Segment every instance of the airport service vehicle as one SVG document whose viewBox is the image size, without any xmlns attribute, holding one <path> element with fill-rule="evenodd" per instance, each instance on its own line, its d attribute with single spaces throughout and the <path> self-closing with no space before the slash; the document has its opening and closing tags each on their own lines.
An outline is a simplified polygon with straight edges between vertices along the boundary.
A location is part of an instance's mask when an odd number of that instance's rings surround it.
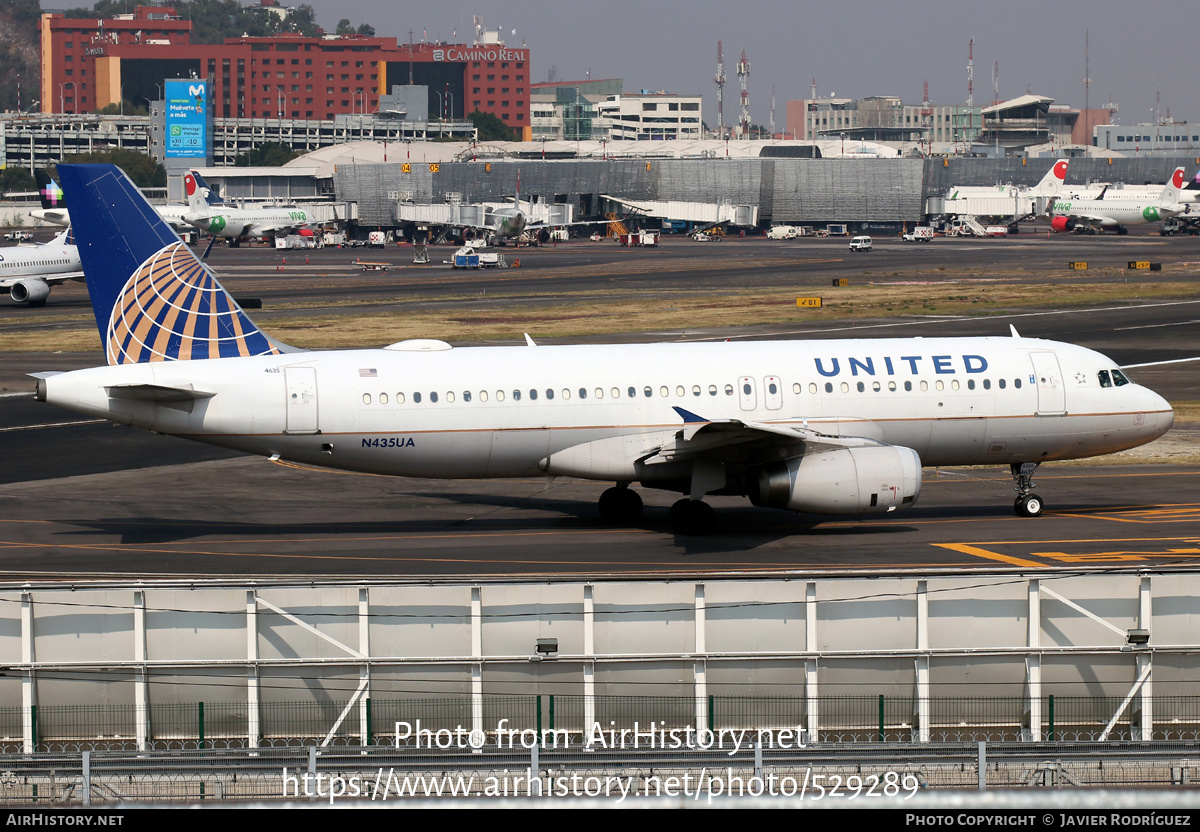
<svg viewBox="0 0 1200 832">
<path fill-rule="evenodd" d="M 908 242 L 928 242 L 934 238 L 934 232 L 933 228 L 926 226 L 917 226 L 912 231 L 902 235 L 902 240 Z"/>
<path fill-rule="evenodd" d="M 848 227 L 844 224 L 828 224 L 826 228 L 827 236 L 849 236 Z"/>
<path fill-rule="evenodd" d="M 849 242 L 849 251 L 871 251 L 872 247 L 872 239 L 868 236 L 856 236 Z"/>
<path fill-rule="evenodd" d="M 1007 237 L 1009 233 L 1009 228 L 1005 225 L 990 225 L 985 227 L 985 235 L 994 238 Z"/>
<path fill-rule="evenodd" d="M 371 231 L 368 236 L 368 245 L 371 247 L 385 247 L 387 242 L 387 233 L 382 231 Z"/>
<path fill-rule="evenodd" d="M 766 234 L 767 239 L 776 240 L 795 239 L 798 235 L 796 228 L 792 226 L 782 226 L 775 226 L 769 229 Z"/>
<path fill-rule="evenodd" d="M 31 241 L 33 238 L 33 234 L 27 231 L 18 230 L 9 232 L 4 235 L 4 239 L 7 241 L 14 241 L 19 243 Z"/>
<path fill-rule="evenodd" d="M 1052 218 L 1051 227 L 1056 231 L 1071 231 L 1093 234 L 1112 230 L 1119 234 L 1127 234 L 1127 226 L 1160 221 L 1182 214 L 1188 207 L 1179 201 L 1184 182 L 1184 168 L 1180 167 L 1175 170 L 1157 198 L 1127 199 L 1113 199 L 1101 198 L 1085 200 L 1062 199 L 1054 201 L 1048 212 Z"/>
<path fill-rule="evenodd" d="M 222 287 L 216 277 L 152 210 L 126 176 L 111 165 L 63 165 L 60 177 L 76 213 L 77 238 L 108 366 L 38 375 L 38 400 L 130 426 L 299 463 L 380 474 L 432 478 L 568 476 L 616 483 L 599 497 L 600 514 L 612 523 L 635 523 L 643 509 L 633 483 L 683 494 L 670 511 L 671 525 L 681 534 L 704 533 L 715 525 L 707 494 L 744 495 L 757 505 L 817 514 L 875 514 L 905 509 L 920 498 L 922 465 L 1009 464 L 1017 485 L 1016 513 L 1032 517 L 1044 510 L 1030 477 L 1039 463 L 1113 453 L 1149 442 L 1169 430 L 1174 414 L 1165 399 L 1131 381 L 1113 361 L 1096 352 L 1061 342 L 1012 337 L 751 341 L 549 346 L 455 347 L 435 339 L 406 340 L 377 350 L 305 351 L 283 344 L 260 330 Z"/>
<path fill-rule="evenodd" d="M 72 230 L 66 229 L 49 242 L 39 245 L 24 244 L 0 249 L 0 290 L 8 293 L 13 301 L 36 307 L 44 306 L 53 286 L 69 280 L 84 281 L 84 273 L 76 245 L 67 242 Z"/>
</svg>

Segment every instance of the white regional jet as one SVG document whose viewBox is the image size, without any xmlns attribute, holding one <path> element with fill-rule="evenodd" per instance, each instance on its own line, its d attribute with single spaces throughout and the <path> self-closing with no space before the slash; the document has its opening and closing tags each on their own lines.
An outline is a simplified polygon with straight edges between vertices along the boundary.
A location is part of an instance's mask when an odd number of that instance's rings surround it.
<svg viewBox="0 0 1200 832">
<path fill-rule="evenodd" d="M 240 209 L 227 204 L 213 194 L 211 189 L 196 170 L 184 176 L 186 192 L 191 210 L 183 215 L 183 220 L 194 227 L 213 235 L 231 238 L 230 245 L 235 247 L 241 238 L 260 237 L 270 234 L 287 233 L 320 223 L 307 210 L 298 207 L 251 209 Z"/>
<path fill-rule="evenodd" d="M 83 281 L 85 275 L 76 246 L 66 242 L 72 230 L 68 229 L 46 243 L 38 245 L 25 244 L 0 249 L 0 290 L 8 293 L 13 301 L 34 306 L 44 306 L 52 286 L 70 280 Z"/>
<path fill-rule="evenodd" d="M 308 464 L 385 474 L 432 478 L 568 476 L 615 482 L 600 498 L 600 513 L 611 522 L 636 522 L 643 503 L 630 484 L 682 492 L 669 517 L 678 533 L 704 533 L 715 524 L 708 494 L 744 495 L 757 505 L 821 514 L 880 514 L 909 506 L 920 497 L 922 465 L 1010 464 L 1017 488 L 1016 513 L 1029 516 L 1043 511 L 1030 478 L 1038 463 L 1115 453 L 1151 441 L 1169 430 L 1174 414 L 1165 399 L 1129 380 L 1113 361 L 1091 350 L 1059 342 L 1014 337 L 695 343 L 454 348 L 438 340 L 406 340 L 381 349 L 308 352 L 282 345 L 257 328 L 204 265 L 155 214 L 124 174 L 110 165 L 62 166 L 62 182 L 76 212 L 76 232 L 109 366 L 38 376 L 38 400 L 147 430 Z"/>
<path fill-rule="evenodd" d="M 1119 234 L 1127 234 L 1126 226 L 1160 221 L 1185 212 L 1188 207 L 1181 202 L 1181 194 L 1184 183 L 1184 167 L 1176 168 L 1167 184 L 1156 197 L 1136 199 L 1102 198 L 1081 200 L 1077 199 L 1060 199 L 1054 202 L 1048 212 L 1052 216 L 1051 225 L 1056 232 L 1079 230 L 1094 233 L 1114 230 Z"/>
</svg>

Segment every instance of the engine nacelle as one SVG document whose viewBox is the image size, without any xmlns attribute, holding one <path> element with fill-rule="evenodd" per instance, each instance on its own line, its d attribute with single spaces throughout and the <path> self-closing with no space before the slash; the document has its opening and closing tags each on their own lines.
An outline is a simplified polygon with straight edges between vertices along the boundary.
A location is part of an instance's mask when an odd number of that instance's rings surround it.
<svg viewBox="0 0 1200 832">
<path fill-rule="evenodd" d="M 50 292 L 50 286 L 46 281 L 35 278 L 18 281 L 10 287 L 10 296 L 15 302 L 33 305 L 43 305 Z"/>
<path fill-rule="evenodd" d="M 1054 217 L 1051 221 L 1051 228 L 1056 232 L 1068 232 L 1073 231 L 1077 223 L 1073 218 L 1060 216 Z"/>
<path fill-rule="evenodd" d="M 881 445 L 847 448 L 807 455 L 767 466 L 760 471 L 757 482 L 757 493 L 750 497 L 756 505 L 789 509 L 798 512 L 835 514 L 881 513 L 912 505 L 919 496 L 922 479 L 920 458 L 914 450 L 900 446 Z"/>
</svg>

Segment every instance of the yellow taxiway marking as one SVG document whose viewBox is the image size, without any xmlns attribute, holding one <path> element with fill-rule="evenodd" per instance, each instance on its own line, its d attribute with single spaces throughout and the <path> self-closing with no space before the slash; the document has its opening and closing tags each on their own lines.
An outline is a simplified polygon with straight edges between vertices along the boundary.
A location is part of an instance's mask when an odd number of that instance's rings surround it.
<svg viewBox="0 0 1200 832">
<path fill-rule="evenodd" d="M 1016 546 L 1021 548 L 1073 544 L 1081 545 L 1100 544 L 1104 547 L 1097 551 L 1071 553 L 1060 551 L 1029 551 L 1029 557 L 1041 558 L 1062 563 L 1083 563 L 1113 561 L 1142 561 L 1165 558 L 1176 559 L 1200 557 L 1200 541 L 1193 537 L 1165 537 L 1159 538 L 1036 540 L 990 541 L 971 543 L 938 543 L 934 546 L 977 557 L 1023 567 L 1043 568 L 1052 564 L 1000 553 L 984 547 Z M 1156 543 L 1174 543 L 1178 545 L 1159 549 L 1147 548 Z M 1124 543 L 1132 544 L 1129 549 L 1111 548 Z"/>
</svg>

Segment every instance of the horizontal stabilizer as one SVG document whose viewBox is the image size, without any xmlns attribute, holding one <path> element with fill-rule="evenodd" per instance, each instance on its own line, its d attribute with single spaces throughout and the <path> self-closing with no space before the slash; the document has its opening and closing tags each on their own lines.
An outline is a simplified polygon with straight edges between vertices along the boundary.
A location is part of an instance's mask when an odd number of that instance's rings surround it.
<svg viewBox="0 0 1200 832">
<path fill-rule="evenodd" d="M 187 412 L 192 412 L 196 401 L 213 397 L 215 393 L 195 390 L 189 386 L 170 386 L 144 383 L 113 385 L 105 388 L 108 395 L 112 398 L 139 401 L 144 401 Z"/>
</svg>

